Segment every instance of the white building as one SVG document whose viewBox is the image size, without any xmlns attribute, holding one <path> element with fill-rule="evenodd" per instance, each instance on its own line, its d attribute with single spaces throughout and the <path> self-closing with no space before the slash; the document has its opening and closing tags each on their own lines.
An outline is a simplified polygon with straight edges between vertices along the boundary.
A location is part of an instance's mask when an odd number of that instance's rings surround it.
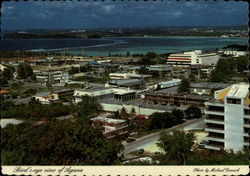
<svg viewBox="0 0 250 176">
<path fill-rule="evenodd" d="M 170 54 L 170 55 L 167 60 L 167 63 L 170 64 L 179 66 L 198 65 L 216 65 L 216 64 L 219 59 L 219 55 L 218 55 L 215 53 L 202 53 L 202 51 L 200 50 L 197 50 L 189 52 L 185 52 L 182 54 Z"/>
<path fill-rule="evenodd" d="M 77 103 L 81 102 L 81 98 L 86 95 L 95 97 L 99 99 L 102 98 L 113 97 L 114 95 L 114 89 L 112 88 L 98 88 L 97 87 L 93 88 L 79 89 L 75 90 L 73 95 L 75 98 L 75 103 Z"/>
<path fill-rule="evenodd" d="M 58 100 L 59 100 L 58 94 L 53 93 L 49 92 L 41 92 L 43 93 L 39 93 L 33 96 L 31 96 L 35 98 L 35 100 L 37 100 L 42 104 L 49 104 L 54 102 Z"/>
<path fill-rule="evenodd" d="M 163 71 L 168 72 L 172 71 L 172 66 L 164 64 L 159 64 L 157 65 L 150 65 L 148 68 L 149 71 Z"/>
<path fill-rule="evenodd" d="M 249 147 L 249 131 L 250 127 L 249 123 L 250 117 L 249 103 L 250 105 L 249 94 L 249 90 L 248 92 L 249 85 L 245 83 L 238 83 L 240 84 L 235 84 L 229 87 L 215 92 L 215 100 L 205 102 L 205 113 L 206 117 L 205 120 L 206 126 L 205 130 L 209 133 L 206 139 L 209 143 L 204 146 L 208 149 L 217 150 L 223 149 L 228 150 L 238 151 Z"/>
<path fill-rule="evenodd" d="M 226 50 L 222 53 L 226 55 L 231 55 L 235 57 L 246 56 L 247 52 L 245 51 L 230 50 L 229 50 Z"/>
<path fill-rule="evenodd" d="M 138 74 L 132 73 L 110 73 L 109 76 L 111 79 L 129 79 L 127 78 L 136 79 L 145 79 L 143 80 L 148 79 L 153 76 L 149 75 Z"/>
<path fill-rule="evenodd" d="M 44 85 L 59 86 L 65 86 L 66 82 L 67 84 L 69 79 L 69 74 L 66 72 L 58 71 L 54 71 L 52 72 L 35 72 L 36 78 L 36 79 L 38 82 L 42 82 Z"/>
<path fill-rule="evenodd" d="M 177 86 L 181 83 L 181 79 L 173 79 L 165 82 L 161 82 L 155 85 L 154 84 L 154 89 L 162 89 L 171 87 L 176 86 Z"/>
</svg>

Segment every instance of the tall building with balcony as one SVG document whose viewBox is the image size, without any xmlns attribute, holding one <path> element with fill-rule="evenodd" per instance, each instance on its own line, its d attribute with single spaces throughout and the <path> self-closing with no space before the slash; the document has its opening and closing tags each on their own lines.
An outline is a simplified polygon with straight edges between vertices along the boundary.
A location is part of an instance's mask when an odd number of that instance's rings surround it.
<svg viewBox="0 0 250 176">
<path fill-rule="evenodd" d="M 209 101 L 205 102 L 205 121 L 206 125 L 205 129 L 208 133 L 206 139 L 209 143 L 204 146 L 208 149 L 217 150 L 223 149 L 228 150 L 239 151 L 243 149 L 249 147 L 249 133 L 250 127 L 249 123 L 250 117 L 249 103 L 250 105 L 249 93 L 248 89 L 249 85 L 245 83 L 239 83 L 226 88 L 221 90 L 216 91 L 214 96 L 214 100 Z"/>
</svg>

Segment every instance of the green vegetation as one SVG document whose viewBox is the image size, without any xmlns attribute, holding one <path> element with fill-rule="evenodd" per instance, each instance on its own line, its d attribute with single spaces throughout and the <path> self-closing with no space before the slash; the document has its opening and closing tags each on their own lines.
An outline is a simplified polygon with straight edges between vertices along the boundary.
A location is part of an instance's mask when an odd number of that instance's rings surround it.
<svg viewBox="0 0 250 176">
<path fill-rule="evenodd" d="M 182 131 L 175 130 L 171 133 L 164 131 L 162 131 L 161 134 L 159 141 L 160 142 L 156 144 L 164 150 L 166 154 L 163 156 L 167 157 L 168 160 L 172 162 L 172 164 L 186 164 L 186 161 L 189 155 L 191 155 L 191 149 L 194 144 L 194 140 L 195 138 L 193 134 L 194 133 L 186 133 Z"/>
<path fill-rule="evenodd" d="M 35 101 L 31 101 L 29 105 L 24 105 L 14 106 L 12 102 L 4 100 L 6 101 L 1 100 L 0 103 L 0 114 L 1 118 L 14 118 L 25 119 L 34 120 L 49 119 L 53 119 L 57 117 L 68 115 L 72 113 L 73 113 L 75 108 L 70 106 L 65 106 L 61 104 L 43 105 L 40 104 Z"/>
<path fill-rule="evenodd" d="M 177 90 L 178 93 L 183 93 L 181 92 L 189 93 L 190 91 L 190 84 L 188 79 L 184 78 L 182 78 L 181 82 Z"/>
<path fill-rule="evenodd" d="M 222 151 L 199 150 L 197 148 L 191 149 L 193 148 L 194 140 L 195 139 L 193 133 L 186 133 L 183 131 L 177 131 L 175 130 L 171 133 L 163 131 L 161 134 L 158 146 L 162 148 L 165 153 L 158 153 L 153 156 L 154 161 L 158 160 L 160 165 L 249 165 L 249 159 L 248 161 L 249 154 L 249 150 L 245 150 L 235 153 L 232 151 L 228 151 L 220 150 Z"/>
<path fill-rule="evenodd" d="M 243 71 L 246 70 L 247 70 L 248 62 L 249 64 L 248 56 L 243 56 L 236 58 L 220 59 L 217 63 L 215 70 L 212 71 L 209 80 L 212 82 L 227 82 L 231 81 L 233 77 L 238 76 L 243 77 Z"/>
<path fill-rule="evenodd" d="M 12 80 L 14 77 L 13 73 L 15 72 L 15 68 L 13 67 L 7 66 L 9 67 L 5 68 L 2 72 L 0 69 L 0 86 L 3 86 L 8 84 L 8 81 Z"/>
<path fill-rule="evenodd" d="M 36 78 L 33 72 L 33 70 L 29 64 L 27 63 L 22 63 L 18 65 L 17 69 L 17 73 L 19 78 L 24 79 L 31 78 L 33 80 L 37 79 Z"/>
<path fill-rule="evenodd" d="M 75 81 L 86 81 L 92 83 L 105 83 L 110 80 L 109 76 L 106 74 L 104 74 L 99 77 L 95 77 L 83 76 L 72 79 Z"/>
<path fill-rule="evenodd" d="M 34 127 L 29 124 L 25 123 L 18 125 L 9 125 L 1 130 L 1 157 L 3 165 L 109 165 L 119 163 L 119 158 L 117 154 L 122 148 L 121 144 L 111 140 L 107 140 L 103 137 L 101 127 L 93 126 L 79 119 L 73 122 L 69 121 L 59 121 L 51 122 Z"/>
<path fill-rule="evenodd" d="M 68 71 L 69 75 L 74 75 L 72 74 L 83 72 L 87 72 L 92 71 L 91 67 L 88 65 L 84 66 L 80 66 L 79 68 L 77 67 L 70 67 L 72 68 Z"/>
<path fill-rule="evenodd" d="M 202 111 L 201 110 L 198 106 L 194 105 L 189 107 L 185 110 L 186 119 L 201 118 L 202 116 Z"/>
</svg>

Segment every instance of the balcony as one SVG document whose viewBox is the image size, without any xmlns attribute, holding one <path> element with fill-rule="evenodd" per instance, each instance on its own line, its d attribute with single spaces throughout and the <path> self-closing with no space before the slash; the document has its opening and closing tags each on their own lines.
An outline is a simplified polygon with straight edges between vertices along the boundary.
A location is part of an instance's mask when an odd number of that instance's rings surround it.
<svg viewBox="0 0 250 176">
<path fill-rule="evenodd" d="M 224 138 L 223 137 L 215 136 L 207 136 L 206 139 L 207 140 L 219 142 L 224 142 Z"/>
<path fill-rule="evenodd" d="M 246 128 L 250 128 L 250 124 L 246 124 L 245 122 L 244 127 Z"/>
<path fill-rule="evenodd" d="M 215 150 L 219 150 L 224 147 L 221 147 L 223 146 L 213 144 L 206 144 L 205 147 L 207 149 Z"/>
<path fill-rule="evenodd" d="M 224 125 L 224 120 L 223 119 L 219 119 L 215 118 L 217 119 L 213 118 L 206 118 L 205 121 L 205 123 L 209 123 L 220 124 Z"/>
<path fill-rule="evenodd" d="M 224 129 L 222 128 L 214 127 L 206 126 L 205 129 L 206 132 L 212 132 L 219 133 L 223 133 L 224 135 Z"/>
<path fill-rule="evenodd" d="M 205 114 L 217 115 L 224 116 L 224 111 L 216 110 L 211 110 L 207 109 L 206 111 L 205 109 Z"/>
</svg>

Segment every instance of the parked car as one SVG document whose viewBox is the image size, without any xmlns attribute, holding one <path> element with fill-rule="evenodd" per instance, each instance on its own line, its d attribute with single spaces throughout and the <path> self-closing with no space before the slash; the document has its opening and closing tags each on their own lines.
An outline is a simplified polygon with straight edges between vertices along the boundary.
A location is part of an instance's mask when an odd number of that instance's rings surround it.
<svg viewBox="0 0 250 176">
<path fill-rule="evenodd" d="M 139 149 L 138 152 L 139 153 L 141 154 L 144 153 L 144 149 Z"/>
<path fill-rule="evenodd" d="M 130 138 L 125 142 L 130 143 L 131 143 L 135 141 L 137 139 L 131 138 Z"/>
</svg>

